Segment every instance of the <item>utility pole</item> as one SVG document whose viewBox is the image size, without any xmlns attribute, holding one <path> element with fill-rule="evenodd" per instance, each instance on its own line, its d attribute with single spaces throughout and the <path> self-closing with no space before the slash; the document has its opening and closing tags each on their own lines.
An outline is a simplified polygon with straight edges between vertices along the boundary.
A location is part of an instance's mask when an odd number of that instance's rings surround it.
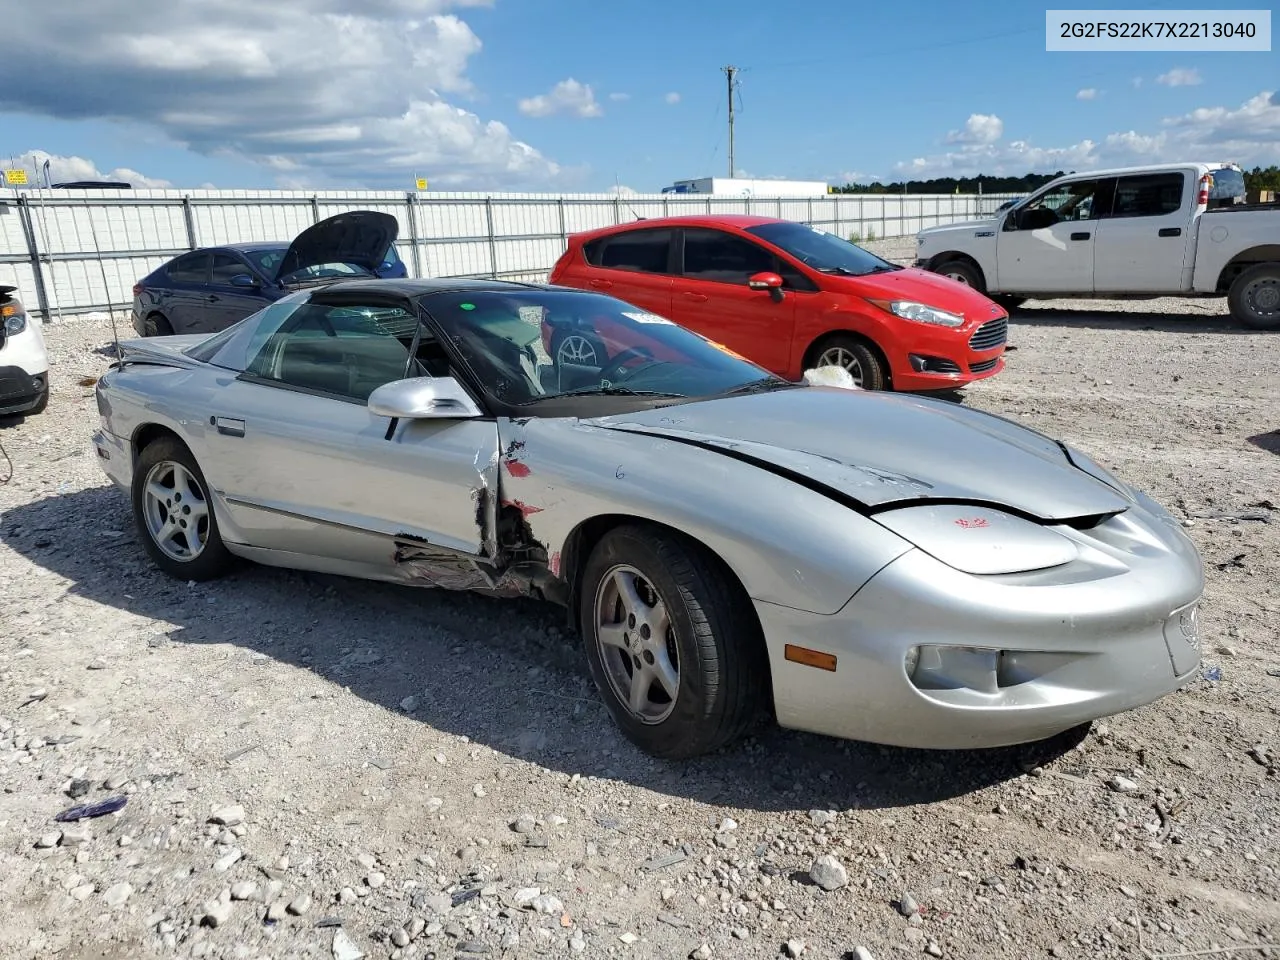
<svg viewBox="0 0 1280 960">
<path fill-rule="evenodd" d="M 722 68 L 727 78 L 728 108 L 728 132 L 729 136 L 728 151 L 729 177 L 733 178 L 735 174 L 734 125 L 734 93 L 736 85 L 735 77 L 739 69 L 731 65 Z"/>
</svg>

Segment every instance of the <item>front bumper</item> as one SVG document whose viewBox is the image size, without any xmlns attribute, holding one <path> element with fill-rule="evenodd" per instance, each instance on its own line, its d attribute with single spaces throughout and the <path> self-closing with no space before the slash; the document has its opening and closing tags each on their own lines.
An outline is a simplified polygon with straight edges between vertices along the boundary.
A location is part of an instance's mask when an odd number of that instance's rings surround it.
<svg viewBox="0 0 1280 960">
<path fill-rule="evenodd" d="M 117 487 L 127 492 L 131 489 L 133 474 L 132 450 L 128 442 L 104 429 L 100 429 L 94 433 L 92 440 L 99 464 L 106 475 Z"/>
<path fill-rule="evenodd" d="M 49 389 L 47 372 L 31 373 L 19 366 L 1 366 L 0 371 L 0 415 L 15 415 L 24 413 L 39 406 Z"/>
<path fill-rule="evenodd" d="M 1004 369 L 1004 352 L 1008 334 L 1008 316 L 1000 315 L 973 326 L 957 329 L 912 330 L 912 337 L 904 342 L 904 349 L 896 356 L 889 356 L 894 389 L 919 391 L 951 389 L 997 375 Z"/>
<path fill-rule="evenodd" d="M 1197 674 L 1201 655 L 1195 606 L 1203 590 L 1203 568 L 1194 548 L 1180 531 L 1163 531 L 1157 548 L 1143 535 L 1141 547 L 1115 549 L 1133 531 L 1131 521 L 1119 521 L 1099 539 L 1080 532 L 1080 541 L 1094 540 L 1095 568 L 1112 567 L 1105 577 L 1067 568 L 1001 577 L 969 576 L 915 549 L 883 568 L 837 615 L 821 616 L 762 602 L 755 603 L 770 651 L 777 719 L 781 726 L 839 737 L 911 748 L 960 749 L 1001 747 L 1040 740 L 1093 720 L 1146 705 L 1178 689 Z M 786 659 L 787 643 L 835 655 L 835 670 L 819 669 Z M 908 652 L 919 652 L 918 666 L 908 674 Z M 1150 531 L 1163 523 L 1141 524 Z"/>
</svg>

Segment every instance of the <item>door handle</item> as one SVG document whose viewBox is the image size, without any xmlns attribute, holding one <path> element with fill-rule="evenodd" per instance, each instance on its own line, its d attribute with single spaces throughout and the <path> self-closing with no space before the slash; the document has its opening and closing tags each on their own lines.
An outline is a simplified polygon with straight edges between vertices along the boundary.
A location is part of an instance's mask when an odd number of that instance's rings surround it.
<svg viewBox="0 0 1280 960">
<path fill-rule="evenodd" d="M 589 282 L 592 287 L 600 289 L 605 289 L 610 288 L 614 285 L 612 281 L 600 279 L 591 279 Z"/>
<path fill-rule="evenodd" d="M 705 302 L 710 298 L 706 295 L 689 291 L 685 291 L 683 295 L 685 299 L 696 302 Z"/>
<path fill-rule="evenodd" d="M 1070 235 L 1070 239 L 1073 241 L 1086 241 L 1091 238 L 1091 234 L 1088 232 L 1075 232 Z"/>
<path fill-rule="evenodd" d="M 245 421 L 239 419 L 217 416 L 213 416 L 209 420 L 219 434 L 240 438 L 245 436 Z"/>
<path fill-rule="evenodd" d="M 1181 236 L 1183 230 L 1179 227 L 1174 227 L 1170 228 L 1161 228 L 1158 232 L 1158 236 L 1163 238 L 1168 237 L 1176 237 Z"/>
</svg>

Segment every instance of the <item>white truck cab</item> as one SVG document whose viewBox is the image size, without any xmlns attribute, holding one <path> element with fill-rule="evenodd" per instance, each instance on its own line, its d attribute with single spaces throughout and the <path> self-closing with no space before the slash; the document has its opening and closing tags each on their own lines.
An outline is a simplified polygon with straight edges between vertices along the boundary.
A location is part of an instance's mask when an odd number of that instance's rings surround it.
<svg viewBox="0 0 1280 960">
<path fill-rule="evenodd" d="M 1118 298 L 1174 296 L 1227 296 L 1232 314 L 1242 323 L 1259 329 L 1280 329 L 1280 204 L 1245 204 L 1243 174 L 1237 165 L 1226 163 L 1181 163 L 1077 173 L 1058 178 L 990 219 L 924 229 L 917 236 L 916 265 L 977 288 L 1010 308 L 1029 298 Z"/>
</svg>

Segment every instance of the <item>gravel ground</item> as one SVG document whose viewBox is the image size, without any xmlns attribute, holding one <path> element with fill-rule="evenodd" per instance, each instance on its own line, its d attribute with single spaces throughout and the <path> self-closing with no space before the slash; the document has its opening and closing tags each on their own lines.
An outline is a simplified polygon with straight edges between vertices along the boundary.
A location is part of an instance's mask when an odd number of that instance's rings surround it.
<svg viewBox="0 0 1280 960">
<path fill-rule="evenodd" d="M 646 759 L 614 731 L 557 612 L 541 605 L 404 589 L 254 567 L 216 584 L 193 586 L 165 579 L 143 558 L 123 495 L 106 486 L 87 441 L 97 422 L 91 390 L 78 382 L 105 369 L 109 324 L 91 319 L 47 327 L 55 395 L 46 414 L 0 429 L 14 475 L 0 490 L 0 905 L 2 958 L 350 958 L 697 957 L 1161 957 L 1280 940 L 1280 721 L 1280 337 L 1242 332 L 1219 301 L 1138 303 L 1034 303 L 1015 317 L 1007 370 L 964 391 L 963 402 L 1000 412 L 1074 442 L 1184 516 L 1207 564 L 1204 679 L 1149 707 L 1105 721 L 1074 742 L 979 753 L 913 753 L 772 730 L 724 754 L 677 766 Z M 72 825 L 52 820 L 66 806 L 127 796 L 122 811 Z M 897 260 L 911 256 L 909 243 L 874 244 Z"/>
</svg>

